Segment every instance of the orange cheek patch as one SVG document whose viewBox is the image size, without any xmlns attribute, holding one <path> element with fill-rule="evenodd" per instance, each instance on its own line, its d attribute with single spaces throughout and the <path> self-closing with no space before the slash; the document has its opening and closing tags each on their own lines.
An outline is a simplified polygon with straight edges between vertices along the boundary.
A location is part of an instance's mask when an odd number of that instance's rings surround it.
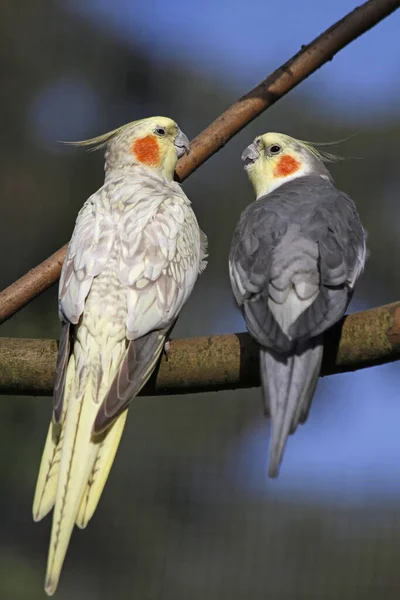
<svg viewBox="0 0 400 600">
<path fill-rule="evenodd" d="M 280 159 L 273 172 L 275 177 L 284 177 L 292 174 L 296 172 L 300 167 L 300 162 L 290 155 L 283 155 Z"/>
<path fill-rule="evenodd" d="M 133 143 L 132 150 L 136 157 L 138 161 L 147 165 L 151 166 L 158 165 L 160 158 L 160 153 L 159 148 L 158 141 L 155 136 L 151 135 L 142 138 L 137 140 Z"/>
</svg>

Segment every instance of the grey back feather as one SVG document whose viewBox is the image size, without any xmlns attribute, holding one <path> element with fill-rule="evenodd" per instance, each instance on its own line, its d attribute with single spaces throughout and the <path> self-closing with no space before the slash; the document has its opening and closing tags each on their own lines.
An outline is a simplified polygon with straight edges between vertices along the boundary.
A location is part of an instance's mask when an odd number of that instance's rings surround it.
<svg viewBox="0 0 400 600">
<path fill-rule="evenodd" d="M 294 347 L 295 341 L 316 336 L 334 324 L 343 314 L 351 298 L 355 281 L 362 271 L 365 259 L 365 233 L 358 216 L 354 202 L 345 194 L 337 189 L 332 182 L 321 177 L 307 176 L 290 181 L 248 206 L 242 214 L 234 235 L 229 258 L 231 282 L 235 297 L 241 307 L 250 333 L 262 345 L 283 353 L 288 352 Z M 271 301 L 278 292 L 289 293 L 289 288 L 305 290 L 314 286 L 316 290 L 315 298 L 285 331 L 271 308 Z"/>
</svg>

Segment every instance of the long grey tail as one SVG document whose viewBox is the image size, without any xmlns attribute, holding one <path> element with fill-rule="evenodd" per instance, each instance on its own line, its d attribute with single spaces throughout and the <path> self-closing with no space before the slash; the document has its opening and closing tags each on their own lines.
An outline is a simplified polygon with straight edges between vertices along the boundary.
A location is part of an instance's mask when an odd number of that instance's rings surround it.
<svg viewBox="0 0 400 600">
<path fill-rule="evenodd" d="M 260 362 L 261 378 L 266 415 L 271 417 L 271 437 L 270 446 L 269 477 L 277 477 L 289 434 L 294 432 L 298 424 L 306 420 L 319 375 L 323 351 L 322 336 L 299 343 L 293 352 L 288 355 L 282 355 L 263 347 L 260 352 Z"/>
</svg>

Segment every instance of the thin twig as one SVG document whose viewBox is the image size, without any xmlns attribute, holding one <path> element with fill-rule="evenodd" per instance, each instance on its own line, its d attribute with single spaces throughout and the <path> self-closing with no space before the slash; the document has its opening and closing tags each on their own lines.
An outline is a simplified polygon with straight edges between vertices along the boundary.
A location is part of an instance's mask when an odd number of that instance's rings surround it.
<svg viewBox="0 0 400 600">
<path fill-rule="evenodd" d="M 237 133 L 259 115 L 325 63 L 333 58 L 337 52 L 396 10 L 400 5 L 400 0 L 369 0 L 333 25 L 309 44 L 304 46 L 296 55 L 270 75 L 256 87 L 234 104 L 192 141 L 192 152 L 181 160 L 177 168 L 177 177 L 181 182 L 222 147 Z M 0 293 L 0 323 L 5 321 L 57 281 L 65 257 L 66 245 L 45 261 L 30 271 Z"/>
</svg>

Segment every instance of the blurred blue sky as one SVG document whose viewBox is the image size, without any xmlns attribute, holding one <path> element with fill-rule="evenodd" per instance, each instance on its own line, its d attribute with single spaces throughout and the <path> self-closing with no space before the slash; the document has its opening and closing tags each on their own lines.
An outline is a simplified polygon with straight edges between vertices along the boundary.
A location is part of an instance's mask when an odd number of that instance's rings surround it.
<svg viewBox="0 0 400 600">
<path fill-rule="evenodd" d="M 208 77 L 217 76 L 244 92 L 289 58 L 323 31 L 361 3 L 354 0 L 287 0 L 283 2 L 268 0 L 253 0 L 247 3 L 240 0 L 202 0 L 198 2 L 179 0 L 148 0 L 141 2 L 125 0 L 64 0 L 67 7 L 83 17 L 115 31 L 116 35 L 133 45 L 140 45 L 159 60 L 175 60 L 204 73 Z M 342 51 L 330 62 L 303 84 L 301 90 L 317 95 L 328 107 L 353 115 L 365 116 L 373 111 L 382 115 L 390 110 L 397 111 L 400 98 L 400 10 L 386 19 Z"/>
<path fill-rule="evenodd" d="M 277 493 L 332 502 L 367 502 L 400 496 L 400 437 L 398 431 L 400 420 L 400 367 L 394 364 L 342 376 L 326 378 L 321 383 L 308 420 L 289 441 L 280 477 L 274 482 L 267 481 L 268 423 L 261 418 L 233 449 L 228 474 L 243 493 Z M 128 44 L 143 47 L 159 61 L 175 61 L 195 70 L 208 78 L 219 77 L 224 85 L 235 89 L 240 96 L 329 26 L 359 4 L 353 0 L 288 0 L 284 2 L 257 0 L 250 2 L 235 0 L 204 0 L 200 2 L 151 0 L 141 3 L 129 0 L 63 0 L 62 4 L 76 15 L 110 31 Z M 334 59 L 300 86 L 299 90 L 315 97 L 321 109 L 354 120 L 385 118 L 399 112 L 400 90 L 400 10 L 338 54 Z M 41 93 L 32 106 L 31 120 L 38 131 L 47 132 L 48 140 L 81 138 L 94 129 L 96 114 L 103 109 L 84 82 L 60 80 Z M 244 325 L 238 313 L 231 314 L 231 330 L 244 330 Z M 60 126 L 59 114 L 64 102 L 64 119 Z"/>
<path fill-rule="evenodd" d="M 131 0 L 59 0 L 65 9 L 95 26 L 111 32 L 123 42 L 135 48 L 139 46 L 159 62 L 166 61 L 182 64 L 209 79 L 219 77 L 222 86 L 233 89 L 239 96 L 247 91 L 333 23 L 355 8 L 358 3 L 353 0 L 311 0 L 276 2 L 269 0 L 254 0 L 250 3 L 234 0 L 204 0 L 200 2 L 151 0 L 140 2 Z M 343 120 L 350 119 L 352 124 L 365 120 L 390 118 L 399 112 L 400 94 L 400 10 L 389 17 L 341 51 L 336 57 L 299 86 L 297 90 L 316 99 L 313 109 L 337 114 Z M 106 109 L 85 82 L 64 75 L 39 93 L 33 104 L 29 117 L 36 137 L 55 152 L 67 152 L 71 149 L 56 144 L 55 140 L 83 138 L 95 132 Z"/>
</svg>

